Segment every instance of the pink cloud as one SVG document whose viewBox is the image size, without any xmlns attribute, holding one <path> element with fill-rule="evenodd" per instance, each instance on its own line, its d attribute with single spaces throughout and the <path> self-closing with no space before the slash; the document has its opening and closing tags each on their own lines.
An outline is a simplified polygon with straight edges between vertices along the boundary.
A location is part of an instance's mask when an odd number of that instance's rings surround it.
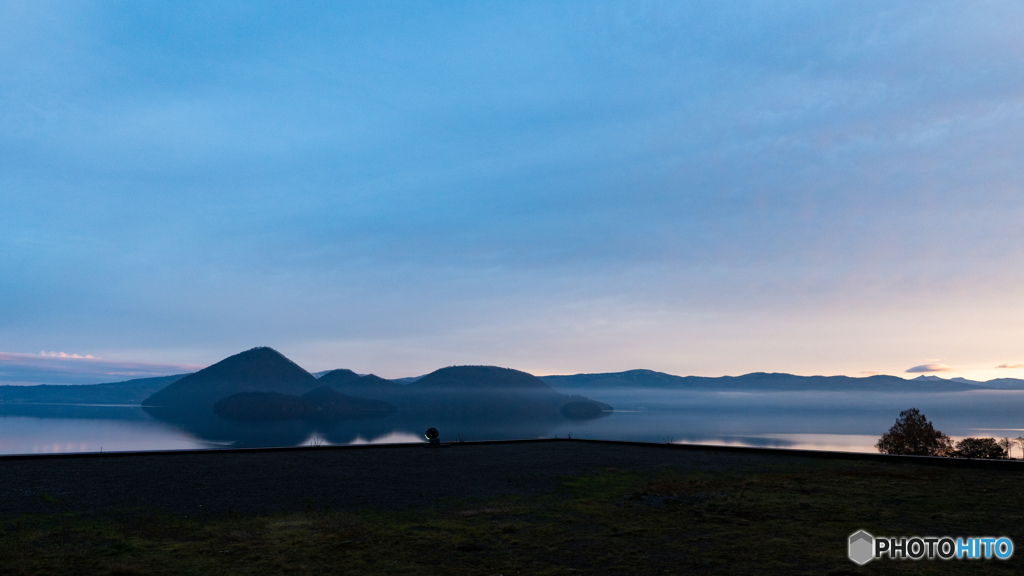
<svg viewBox="0 0 1024 576">
<path fill-rule="evenodd" d="M 1024 364 L 1019 363 L 1015 364 L 1004 363 L 995 367 L 995 368 L 1000 369 L 1019 369 L 1024 368 Z"/>
<path fill-rule="evenodd" d="M 953 368 L 941 363 L 929 363 L 931 364 L 926 364 L 915 366 L 906 370 L 906 373 L 920 373 L 943 372 L 953 371 Z"/>
</svg>

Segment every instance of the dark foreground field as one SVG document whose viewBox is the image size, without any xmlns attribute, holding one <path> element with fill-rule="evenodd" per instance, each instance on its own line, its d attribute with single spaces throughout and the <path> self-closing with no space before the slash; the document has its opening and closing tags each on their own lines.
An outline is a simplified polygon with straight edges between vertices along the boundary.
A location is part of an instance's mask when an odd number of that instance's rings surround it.
<svg viewBox="0 0 1024 576">
<path fill-rule="evenodd" d="M 846 558 L 846 536 L 859 529 L 886 536 L 1007 536 L 1024 546 L 1024 465 L 1005 463 L 997 469 L 954 468 L 882 458 L 844 460 L 780 453 L 704 450 L 559 441 L 455 446 L 448 448 L 403 447 L 115 456 L 92 458 L 0 459 L 0 574 L 715 574 L 1022 573 L 1021 553 L 1007 561 L 874 561 L 860 568 Z"/>
</svg>

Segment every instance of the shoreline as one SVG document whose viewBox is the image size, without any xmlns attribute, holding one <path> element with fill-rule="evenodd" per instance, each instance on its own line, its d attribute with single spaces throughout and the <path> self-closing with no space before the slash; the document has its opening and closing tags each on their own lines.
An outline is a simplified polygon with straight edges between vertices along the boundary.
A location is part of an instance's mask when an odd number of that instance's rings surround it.
<svg viewBox="0 0 1024 576">
<path fill-rule="evenodd" d="M 774 454 L 812 458 L 854 460 L 868 460 L 883 459 L 888 462 L 897 462 L 939 466 L 1000 469 L 1011 468 L 1016 464 L 1024 464 L 1024 459 L 980 459 L 931 456 L 898 455 L 875 453 L 710 444 L 684 443 L 662 443 L 635 441 L 575 438 L 539 438 L 527 439 L 464 441 L 443 442 L 437 446 L 431 446 L 425 442 L 337 445 L 237 448 L 207 448 L 164 450 L 80 452 L 15 454 L 0 454 L 0 462 L 14 460 L 97 458 L 135 457 L 140 456 L 172 456 L 206 454 L 229 454 L 350 450 L 394 449 L 422 447 L 427 449 L 476 446 L 571 442 L 654 448 L 757 454 L 768 455 Z"/>
</svg>

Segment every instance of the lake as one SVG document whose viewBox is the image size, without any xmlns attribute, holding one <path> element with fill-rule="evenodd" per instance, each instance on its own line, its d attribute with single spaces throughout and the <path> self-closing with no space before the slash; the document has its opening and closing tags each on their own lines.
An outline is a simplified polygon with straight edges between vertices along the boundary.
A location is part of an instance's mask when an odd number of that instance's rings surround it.
<svg viewBox="0 0 1024 576">
<path fill-rule="evenodd" d="M 268 426 L 217 422 L 168 422 L 156 418 L 137 406 L 115 405 L 0 404 L 0 454 L 164 450 L 237 447 L 419 442 L 426 427 L 438 427 L 443 441 L 557 437 L 710 444 L 860 452 L 875 452 L 874 443 L 893 423 L 902 409 L 918 407 L 937 428 L 955 439 L 967 436 L 1015 437 L 1024 435 L 1024 391 L 985 390 L 933 393 L 772 392 L 576 389 L 572 391 L 613 405 L 617 411 L 603 418 L 585 421 L 474 422 L 409 419 L 398 413 L 387 418 L 346 422 L 327 429 L 312 429 L 292 422 Z"/>
</svg>

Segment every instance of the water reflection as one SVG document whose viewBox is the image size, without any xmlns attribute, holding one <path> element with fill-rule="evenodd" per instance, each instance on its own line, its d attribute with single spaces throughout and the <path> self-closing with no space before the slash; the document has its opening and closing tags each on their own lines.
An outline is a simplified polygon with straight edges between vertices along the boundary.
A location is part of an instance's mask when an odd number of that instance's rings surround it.
<svg viewBox="0 0 1024 576">
<path fill-rule="evenodd" d="M 0 419 L 0 453 L 7 454 L 58 453 L 79 452 L 102 452 L 190 449 L 200 447 L 195 438 L 170 426 L 163 425 L 150 419 L 137 418 L 130 411 L 142 412 L 137 406 L 132 409 L 121 409 L 119 414 L 127 418 L 116 419 L 21 416 L 3 415 Z M 115 415 L 107 410 L 106 416 Z"/>
<path fill-rule="evenodd" d="M 673 443 L 747 447 L 756 447 L 809 450 L 876 453 L 874 445 L 878 440 L 878 435 L 842 434 L 764 434 L 757 436 L 741 436 L 731 437 L 727 436 L 706 438 L 702 438 L 695 441 L 680 440 Z"/>
<path fill-rule="evenodd" d="M 383 444 L 410 443 L 425 443 L 426 441 L 422 434 L 417 434 L 401 432 L 392 432 L 381 436 L 364 439 L 358 435 L 349 445 Z"/>
<path fill-rule="evenodd" d="M 604 390 L 577 391 L 615 406 L 617 411 L 605 418 L 575 422 L 564 418 L 488 419 L 461 416 L 397 413 L 381 418 L 317 424 L 299 421 L 264 424 L 230 422 L 213 415 L 199 419 L 164 415 L 158 418 L 137 406 L 103 406 L 0 404 L 0 453 L 185 449 L 189 448 L 364 444 L 422 441 L 421 432 L 430 426 L 440 429 L 443 441 L 554 437 L 584 438 L 872 452 L 879 435 L 891 426 L 902 409 L 917 407 L 941 430 L 955 439 L 966 436 L 1018 437 L 1024 430 L 1024 391 L 987 390 L 925 394 L 897 393 L 808 392 L 619 391 Z"/>
<path fill-rule="evenodd" d="M 517 438 L 538 438 L 548 436 L 565 419 L 559 418 L 506 418 L 500 421 L 446 415 L 412 414 L 395 413 L 375 418 L 365 418 L 331 422 L 313 422 L 305 420 L 291 420 L 276 422 L 242 422 L 223 419 L 212 413 L 197 415 L 144 407 L 146 413 L 158 420 L 171 424 L 208 445 L 240 447 L 261 447 L 296 446 L 318 441 L 334 445 L 366 443 L 367 439 L 409 437 L 419 438 L 423 431 L 430 427 L 437 427 L 442 433 L 441 441 L 478 440 L 491 440 Z"/>
</svg>

